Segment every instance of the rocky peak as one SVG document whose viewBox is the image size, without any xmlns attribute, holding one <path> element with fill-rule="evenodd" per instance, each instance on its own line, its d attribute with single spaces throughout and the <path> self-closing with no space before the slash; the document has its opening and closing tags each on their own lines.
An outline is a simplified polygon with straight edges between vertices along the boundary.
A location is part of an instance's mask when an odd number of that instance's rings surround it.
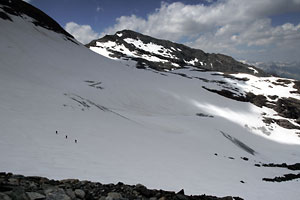
<svg viewBox="0 0 300 200">
<path fill-rule="evenodd" d="M 107 35 L 102 38 L 93 41 L 86 45 L 88 47 L 92 50 L 109 58 L 125 60 L 133 60 L 137 62 L 137 68 L 146 68 L 148 67 L 160 71 L 168 71 L 188 66 L 192 66 L 207 71 L 216 71 L 228 73 L 245 73 L 260 76 L 268 76 L 263 71 L 255 67 L 236 61 L 232 57 L 221 54 L 210 54 L 198 49 L 191 48 L 182 44 L 175 43 L 167 40 L 161 40 L 129 30 L 117 31 L 114 35 Z"/>
</svg>

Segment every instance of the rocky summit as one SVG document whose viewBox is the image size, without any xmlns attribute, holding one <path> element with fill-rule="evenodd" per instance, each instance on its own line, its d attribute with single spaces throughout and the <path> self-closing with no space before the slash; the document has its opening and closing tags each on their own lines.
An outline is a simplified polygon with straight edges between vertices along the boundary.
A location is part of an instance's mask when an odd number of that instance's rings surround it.
<svg viewBox="0 0 300 200">
<path fill-rule="evenodd" d="M 50 180 L 44 177 L 15 175 L 11 173 L 2 173 L 0 175 L 0 200 L 77 200 L 81 199 L 94 200 L 242 200 L 241 198 L 228 196 L 220 198 L 214 196 L 202 195 L 189 196 L 184 194 L 184 190 L 177 192 L 149 189 L 140 184 L 134 185 L 127 185 L 120 182 L 117 184 L 102 184 L 98 182 L 82 181 L 77 179 L 55 180 Z"/>
<path fill-rule="evenodd" d="M 267 74 L 258 68 L 236 61 L 231 57 L 223 54 L 207 53 L 199 49 L 195 49 L 184 45 L 165 40 L 158 39 L 129 30 L 122 30 L 113 35 L 107 35 L 100 39 L 91 41 L 91 42 L 85 46 L 96 52 L 111 58 L 116 58 L 124 60 L 131 60 L 136 61 L 136 66 L 139 68 L 150 68 L 161 71 L 166 71 L 178 69 L 188 66 L 192 66 L 203 70 L 224 72 L 229 73 L 245 73 L 260 76 L 267 76 Z"/>
</svg>

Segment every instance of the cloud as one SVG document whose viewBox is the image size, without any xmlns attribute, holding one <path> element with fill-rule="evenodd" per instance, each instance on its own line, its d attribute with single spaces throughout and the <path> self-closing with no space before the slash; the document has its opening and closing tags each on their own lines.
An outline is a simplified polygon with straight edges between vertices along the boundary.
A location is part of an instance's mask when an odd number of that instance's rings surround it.
<svg viewBox="0 0 300 200">
<path fill-rule="evenodd" d="M 103 8 L 99 6 L 97 6 L 96 9 L 97 12 L 103 11 Z"/>
<path fill-rule="evenodd" d="M 22 0 L 28 3 L 29 3 L 33 0 Z"/>
<path fill-rule="evenodd" d="M 295 53 L 289 54 L 295 50 L 300 56 L 300 49 L 295 47 L 300 46 L 300 24 L 296 25 L 288 23 L 276 26 L 272 26 L 271 16 L 278 15 L 291 12 L 300 11 L 300 0 L 253 0 L 249 1 L 243 0 L 222 0 L 218 1 L 209 1 L 210 4 L 187 5 L 180 2 L 176 2 L 170 4 L 163 2 L 160 8 L 151 13 L 144 19 L 134 15 L 128 16 L 122 16 L 116 19 L 116 24 L 106 29 L 101 35 L 107 34 L 111 34 L 123 29 L 129 29 L 133 30 L 156 37 L 185 43 L 190 46 L 202 49 L 209 52 L 219 52 L 231 55 L 237 58 L 246 57 L 255 57 L 255 54 L 266 52 L 262 55 L 269 57 L 267 52 L 271 52 L 283 58 L 290 59 L 300 59 Z"/>
<path fill-rule="evenodd" d="M 75 37 L 77 40 L 84 44 L 86 44 L 95 39 L 99 38 L 100 36 L 99 34 L 93 31 L 90 25 L 80 25 L 74 22 L 69 22 L 64 26 L 65 30 Z"/>
</svg>

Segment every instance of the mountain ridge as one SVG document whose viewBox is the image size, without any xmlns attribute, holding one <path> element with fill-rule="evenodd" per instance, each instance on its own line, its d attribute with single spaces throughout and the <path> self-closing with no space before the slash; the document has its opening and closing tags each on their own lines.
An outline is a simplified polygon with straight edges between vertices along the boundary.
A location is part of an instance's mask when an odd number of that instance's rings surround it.
<svg viewBox="0 0 300 200">
<path fill-rule="evenodd" d="M 5 20 L 13 21 L 13 20 L 8 14 L 21 17 L 25 15 L 26 15 L 35 20 L 32 22 L 34 25 L 43 27 L 61 34 L 65 35 L 68 40 L 75 42 L 74 37 L 66 31 L 54 20 L 41 10 L 35 8 L 35 7 L 28 3 L 24 1 L 12 0 L 1 0 L 1 2 L 2 8 L 4 12 L 0 11 L 0 18 L 4 19 Z"/>
<path fill-rule="evenodd" d="M 99 39 L 94 40 L 84 46 L 96 51 L 97 51 L 97 48 L 107 48 L 105 49 L 111 53 L 107 54 L 111 57 L 130 59 L 137 61 L 137 67 L 142 68 L 149 67 L 153 69 L 161 71 L 182 68 L 186 66 L 193 66 L 204 70 L 225 72 L 226 73 L 246 73 L 258 76 L 270 76 L 260 69 L 240 62 L 235 60 L 231 57 L 223 54 L 207 53 L 199 49 L 195 49 L 182 44 L 176 43 L 166 40 L 158 39 L 130 30 L 117 31 L 114 35 L 107 35 Z M 127 48 L 133 55 L 126 54 L 121 48 L 115 50 L 112 46 L 106 47 L 104 44 L 113 42 L 120 46 Z M 143 58 L 142 55 L 157 57 L 161 61 L 151 61 L 151 59 Z M 149 45 L 154 44 L 153 48 L 160 48 L 155 52 L 151 52 L 151 49 L 143 48 Z M 142 42 L 144 46 L 140 46 Z"/>
</svg>

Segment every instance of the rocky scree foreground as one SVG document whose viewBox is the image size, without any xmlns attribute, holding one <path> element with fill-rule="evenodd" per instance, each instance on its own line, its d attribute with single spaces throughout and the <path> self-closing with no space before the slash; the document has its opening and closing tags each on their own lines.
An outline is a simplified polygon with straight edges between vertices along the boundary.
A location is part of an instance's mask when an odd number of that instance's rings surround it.
<svg viewBox="0 0 300 200">
<path fill-rule="evenodd" d="M 76 200 L 80 199 L 99 200 L 124 200 L 128 199 L 155 200 L 228 200 L 242 200 L 238 197 L 226 197 L 220 198 L 212 196 L 201 195 L 195 196 L 188 196 L 184 194 L 184 190 L 182 190 L 177 193 L 169 191 L 147 189 L 146 187 L 140 184 L 134 185 L 126 185 L 120 182 L 117 184 L 104 184 L 87 181 L 80 181 L 76 179 L 70 179 L 58 181 L 56 180 L 50 180 L 44 177 L 30 176 L 26 177 L 22 175 L 15 175 L 11 173 L 6 173 L 2 172 L 0 175 L 0 200 Z"/>
</svg>

